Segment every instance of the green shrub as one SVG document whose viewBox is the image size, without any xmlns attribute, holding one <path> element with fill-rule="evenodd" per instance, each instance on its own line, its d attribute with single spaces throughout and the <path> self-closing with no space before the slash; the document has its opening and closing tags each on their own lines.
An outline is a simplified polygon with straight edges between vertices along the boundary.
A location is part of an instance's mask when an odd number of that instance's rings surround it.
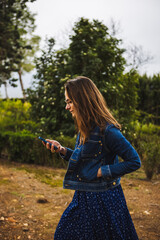
<svg viewBox="0 0 160 240">
<path fill-rule="evenodd" d="M 0 132 L 0 157 L 3 150 L 3 153 L 5 153 L 5 151 L 7 143 L 7 135 L 6 137 L 5 133 Z"/>
<path fill-rule="evenodd" d="M 30 119 L 30 112 L 31 104 L 27 102 L 24 103 L 20 100 L 13 100 L 7 99 L 9 100 L 0 100 L 0 127 L 1 131 L 20 131 L 24 129 L 34 132 L 39 128 L 39 124 L 38 124 Z"/>
<path fill-rule="evenodd" d="M 146 175 L 148 179 L 152 179 L 154 173 L 158 173 L 158 171 L 160 164 L 160 140 L 159 136 L 155 135 L 153 135 L 141 134 L 141 136 L 138 140 L 139 153 L 141 154 L 142 160 L 142 161 Z"/>
<path fill-rule="evenodd" d="M 4 149 L 5 149 L 5 152 L 8 156 L 8 158 L 18 162 L 26 162 L 31 163 L 32 161 L 31 152 L 32 154 L 33 144 L 35 140 L 35 136 L 34 136 L 30 133 L 25 131 L 20 132 L 16 132 L 16 133 L 8 131 L 9 132 L 4 132 L 4 133 L 0 135 L 4 137 L 2 138 L 5 138 L 5 146 L 3 142 L 1 147 L 2 151 L 2 154 Z"/>
<path fill-rule="evenodd" d="M 155 125 L 151 123 L 147 124 L 141 124 L 141 123 L 137 121 L 134 123 L 134 127 L 136 134 L 143 133 L 150 135 L 155 134 L 160 136 L 160 127 L 159 125 Z"/>
<path fill-rule="evenodd" d="M 15 161 L 19 162 L 37 164 L 56 167 L 63 167 L 63 168 L 67 166 L 67 162 L 60 157 L 57 153 L 53 154 L 43 146 L 40 140 L 34 135 L 28 131 L 24 130 L 23 131 L 14 133 L 15 132 L 6 132 L 0 133 L 0 153 L 7 155 L 9 159 Z M 70 148 L 74 148 L 75 140 L 76 139 L 68 137 L 62 136 L 61 136 L 56 139 L 58 141 L 63 145 Z"/>
<path fill-rule="evenodd" d="M 152 179 L 153 175 L 159 173 L 160 165 L 160 126 L 155 125 L 150 123 L 148 124 L 141 124 L 138 122 L 136 122 L 135 125 L 135 131 L 133 135 L 133 141 L 136 148 L 141 158 L 145 173 L 148 179 Z"/>
</svg>

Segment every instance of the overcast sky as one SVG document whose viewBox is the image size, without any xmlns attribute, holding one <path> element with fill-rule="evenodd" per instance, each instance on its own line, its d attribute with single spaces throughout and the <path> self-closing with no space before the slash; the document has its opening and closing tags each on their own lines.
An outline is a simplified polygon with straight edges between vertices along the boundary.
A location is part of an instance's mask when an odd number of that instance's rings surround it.
<svg viewBox="0 0 160 240">
<path fill-rule="evenodd" d="M 126 46 L 133 45 L 141 46 L 146 54 L 153 56 L 153 60 L 149 63 L 140 68 L 140 74 L 146 73 L 151 76 L 160 72 L 160 0 L 37 0 L 36 2 L 28 4 L 29 7 L 32 12 L 37 13 L 36 20 L 37 30 L 34 32 L 41 37 L 41 46 L 43 46 L 45 37 L 54 37 L 57 41 L 57 47 L 67 46 L 67 34 L 71 32 L 71 29 L 75 22 L 81 17 L 89 18 L 90 20 L 94 19 L 98 19 L 108 26 L 109 26 L 112 18 L 116 22 L 119 29 L 119 34 L 116 36 L 121 38 Z M 14 89 L 9 86 L 8 91 L 9 97 L 21 97 L 21 92 L 19 87 Z M 25 74 L 23 78 L 25 88 L 30 87 L 32 83 L 32 74 Z M 4 98 L 4 90 L 1 86 L 1 94 Z"/>
</svg>

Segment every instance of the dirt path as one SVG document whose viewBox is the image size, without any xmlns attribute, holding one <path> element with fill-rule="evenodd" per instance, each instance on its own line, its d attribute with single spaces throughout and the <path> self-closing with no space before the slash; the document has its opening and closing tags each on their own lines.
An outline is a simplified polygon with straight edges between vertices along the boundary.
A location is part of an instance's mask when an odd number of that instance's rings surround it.
<svg viewBox="0 0 160 240">
<path fill-rule="evenodd" d="M 29 240 L 27 239 L 36 240 L 49 240 L 53 239 L 55 229 L 62 213 L 72 199 L 73 191 L 62 189 L 62 180 L 66 170 L 58 169 L 54 169 L 14 163 L 9 163 L 0 159 L 0 240 Z M 152 181 L 146 181 L 143 171 L 141 170 L 137 173 L 128 175 L 121 180 L 122 185 L 128 206 L 140 240 L 160 240 L 160 229 L 159 225 L 160 219 L 160 193 L 159 195 L 160 179 L 158 177 Z"/>
</svg>

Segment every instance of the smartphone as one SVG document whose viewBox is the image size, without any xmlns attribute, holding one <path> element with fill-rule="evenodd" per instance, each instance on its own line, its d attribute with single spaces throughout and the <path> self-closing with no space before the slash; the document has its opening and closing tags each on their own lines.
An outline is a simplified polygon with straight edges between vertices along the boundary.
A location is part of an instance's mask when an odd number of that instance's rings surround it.
<svg viewBox="0 0 160 240">
<path fill-rule="evenodd" d="M 47 141 L 43 138 L 39 136 L 38 138 L 44 142 L 45 143 L 49 143 L 50 147 L 53 145 L 51 143 Z M 57 150 L 58 149 L 54 144 L 54 150 Z"/>
</svg>

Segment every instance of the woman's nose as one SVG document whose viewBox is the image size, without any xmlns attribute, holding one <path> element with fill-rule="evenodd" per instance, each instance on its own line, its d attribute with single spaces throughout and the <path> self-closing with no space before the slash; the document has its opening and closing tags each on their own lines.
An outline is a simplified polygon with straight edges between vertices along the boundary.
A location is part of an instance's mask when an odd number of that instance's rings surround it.
<svg viewBox="0 0 160 240">
<path fill-rule="evenodd" d="M 70 107 L 69 104 L 66 104 L 65 110 L 66 109 L 67 111 Z"/>
</svg>

